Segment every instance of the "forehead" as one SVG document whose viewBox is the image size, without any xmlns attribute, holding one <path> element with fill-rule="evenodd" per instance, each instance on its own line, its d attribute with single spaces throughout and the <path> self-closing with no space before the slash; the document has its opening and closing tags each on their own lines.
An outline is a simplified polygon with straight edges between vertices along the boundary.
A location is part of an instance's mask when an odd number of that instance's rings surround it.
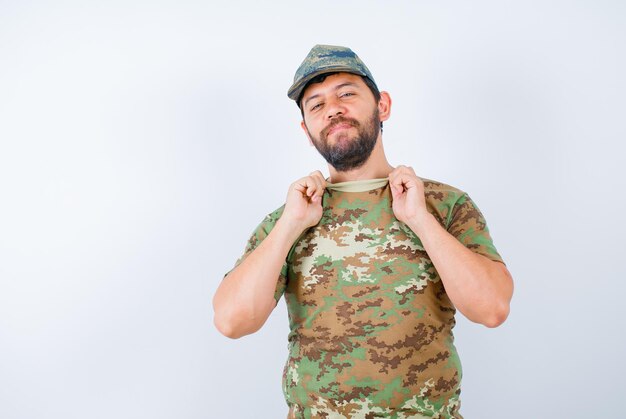
<svg viewBox="0 0 626 419">
<path fill-rule="evenodd" d="M 336 73 L 325 78 L 323 82 L 319 83 L 310 83 L 304 91 L 302 98 L 304 100 L 309 97 L 327 90 L 331 90 L 338 86 L 346 83 L 350 83 L 360 87 L 367 87 L 361 76 L 350 73 Z"/>
</svg>

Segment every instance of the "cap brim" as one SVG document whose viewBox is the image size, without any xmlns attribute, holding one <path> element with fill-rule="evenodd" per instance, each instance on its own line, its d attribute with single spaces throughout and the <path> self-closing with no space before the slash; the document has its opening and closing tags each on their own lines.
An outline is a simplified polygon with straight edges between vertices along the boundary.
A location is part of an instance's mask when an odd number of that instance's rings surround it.
<svg viewBox="0 0 626 419">
<path fill-rule="evenodd" d="M 363 72 L 359 71 L 351 67 L 341 66 L 333 66 L 319 69 L 316 71 L 307 75 L 299 80 L 290 87 L 288 91 L 288 97 L 293 100 L 297 101 L 301 94 L 304 88 L 308 82 L 317 76 L 323 74 L 337 72 L 343 72 L 355 74 L 363 76 L 368 76 Z"/>
</svg>

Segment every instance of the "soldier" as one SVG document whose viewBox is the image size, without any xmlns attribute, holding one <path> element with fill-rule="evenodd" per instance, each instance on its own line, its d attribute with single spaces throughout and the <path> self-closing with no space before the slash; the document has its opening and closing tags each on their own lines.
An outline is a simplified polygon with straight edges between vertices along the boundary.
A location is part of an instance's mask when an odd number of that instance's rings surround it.
<svg viewBox="0 0 626 419">
<path fill-rule="evenodd" d="M 315 45 L 298 69 L 287 95 L 301 108 L 303 132 L 328 163 L 329 179 L 318 170 L 294 182 L 289 188 L 285 204 L 266 216 L 251 236 L 242 255 L 217 289 L 213 301 L 215 325 L 223 335 L 236 339 L 260 329 L 284 293 L 289 315 L 288 356 L 284 369 L 282 387 L 289 410 L 288 418 L 335 418 L 368 417 L 411 418 L 424 417 L 459 418 L 461 367 L 452 332 L 457 309 L 471 321 L 495 328 L 507 319 L 514 281 L 492 242 L 484 217 L 467 193 L 449 185 L 417 176 L 411 166 L 391 166 L 386 159 L 382 142 L 382 123 L 390 117 L 391 99 L 388 93 L 379 90 L 369 70 L 353 51 L 346 47 Z"/>
</svg>

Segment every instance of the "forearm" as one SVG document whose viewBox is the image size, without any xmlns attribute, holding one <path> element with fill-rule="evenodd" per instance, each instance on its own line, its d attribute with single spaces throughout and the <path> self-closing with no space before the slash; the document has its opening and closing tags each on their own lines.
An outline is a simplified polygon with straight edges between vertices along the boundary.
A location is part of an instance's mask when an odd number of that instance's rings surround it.
<svg viewBox="0 0 626 419">
<path fill-rule="evenodd" d="M 458 310 L 470 320 L 491 327 L 495 327 L 502 323 L 508 315 L 510 302 L 513 290 L 513 283 L 509 273 L 504 265 L 472 251 L 466 247 L 456 238 L 446 231 L 430 213 L 425 213 L 408 223 L 409 227 L 417 234 L 443 282 L 447 295 Z"/>
<path fill-rule="evenodd" d="M 264 324 L 276 304 L 274 295 L 281 268 L 291 247 L 300 234 L 298 229 L 278 220 L 275 226 L 264 240 L 234 269 L 223 279 L 213 298 L 214 322 L 219 331 L 228 337 L 236 338 L 256 332 Z"/>
</svg>

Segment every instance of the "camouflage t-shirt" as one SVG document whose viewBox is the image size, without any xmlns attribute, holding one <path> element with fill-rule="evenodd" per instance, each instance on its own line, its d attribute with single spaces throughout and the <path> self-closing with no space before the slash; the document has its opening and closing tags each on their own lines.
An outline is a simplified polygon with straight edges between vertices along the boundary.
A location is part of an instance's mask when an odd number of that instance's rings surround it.
<svg viewBox="0 0 626 419">
<path fill-rule="evenodd" d="M 455 308 L 447 296 L 442 282 L 418 236 L 395 218 L 392 208 L 392 197 L 387 178 L 328 184 L 322 199 L 323 214 L 319 223 L 305 231 L 293 245 L 281 270 L 275 290 L 276 302 L 284 293 L 289 316 L 288 356 L 283 372 L 282 388 L 289 408 L 288 418 L 424 418 L 459 418 L 461 366 L 454 343 Z M 423 178 L 427 208 L 444 228 L 471 250 L 503 263 L 492 242 L 484 217 L 466 193 L 449 185 Z M 236 266 L 269 234 L 284 209 L 284 205 L 268 215 L 255 230 Z"/>
</svg>

